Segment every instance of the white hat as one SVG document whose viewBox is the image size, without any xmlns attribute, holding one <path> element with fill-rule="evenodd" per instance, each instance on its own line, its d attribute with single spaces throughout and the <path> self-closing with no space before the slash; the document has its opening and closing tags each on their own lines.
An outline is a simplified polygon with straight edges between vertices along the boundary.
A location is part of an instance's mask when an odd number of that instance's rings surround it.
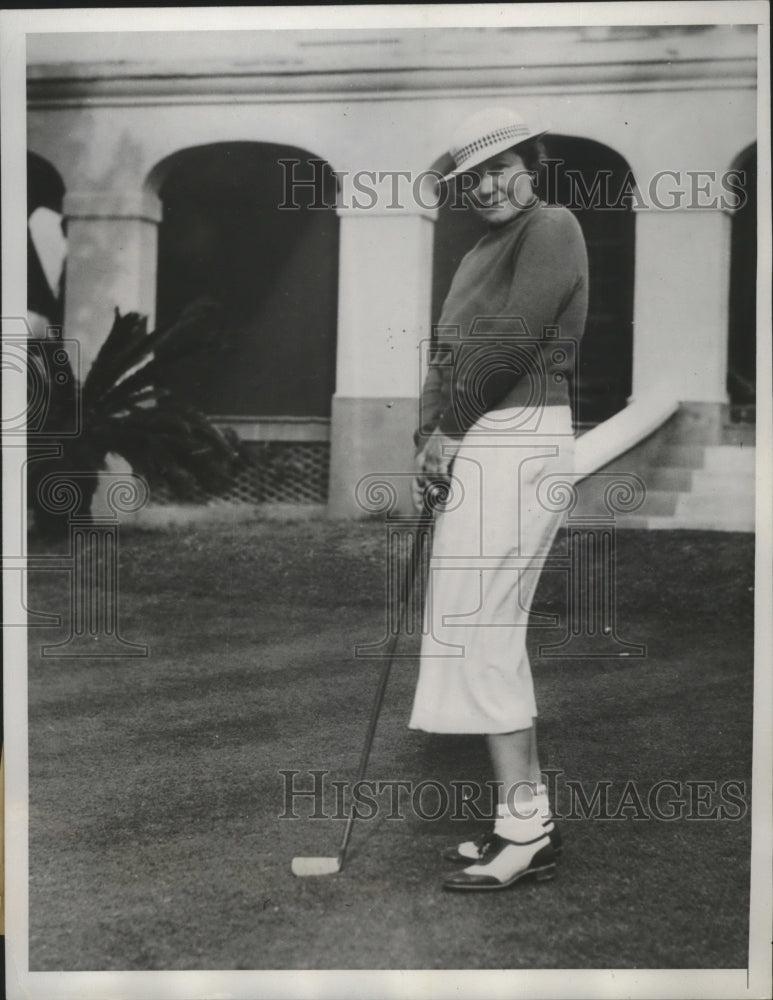
<svg viewBox="0 0 773 1000">
<path fill-rule="evenodd" d="M 440 179 L 445 181 L 469 170 L 495 155 L 521 143 L 545 134 L 549 128 L 535 128 L 523 120 L 517 113 L 506 107 L 489 107 L 472 114 L 460 124 L 453 137 L 449 152 L 455 164 L 455 168 Z"/>
</svg>

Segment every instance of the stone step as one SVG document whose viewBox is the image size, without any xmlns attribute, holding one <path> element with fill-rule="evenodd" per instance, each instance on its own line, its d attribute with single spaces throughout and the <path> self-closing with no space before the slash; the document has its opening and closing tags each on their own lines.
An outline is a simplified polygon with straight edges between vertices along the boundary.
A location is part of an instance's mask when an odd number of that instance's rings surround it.
<svg viewBox="0 0 773 1000">
<path fill-rule="evenodd" d="M 676 511 L 679 494 L 672 491 L 646 491 L 643 503 L 632 512 L 632 516 L 667 516 L 672 514 Z M 594 518 L 607 519 L 613 516 L 603 497 L 595 493 L 581 492 L 579 501 L 570 517 Z M 617 509 L 614 513 L 614 520 L 618 521 L 622 516 L 626 517 Z"/>
<path fill-rule="evenodd" d="M 755 499 L 753 494 L 745 495 L 723 495 L 717 496 L 688 493 L 676 494 L 677 500 L 673 516 L 680 517 L 691 517 L 717 519 L 754 518 Z"/>
<path fill-rule="evenodd" d="M 615 510 L 614 517 L 615 527 L 658 530 L 685 529 L 749 532 L 755 529 L 755 424 L 736 420 L 730 406 L 716 403 L 683 403 L 678 412 L 657 431 L 606 467 L 602 472 L 612 475 L 622 473 L 638 477 L 644 488 L 644 499 L 631 513 Z M 592 477 L 580 484 L 578 505 L 571 516 L 608 518 L 612 517 L 604 498 L 605 489 L 611 482 L 602 475 L 594 483 Z M 625 507 L 624 491 L 608 495 L 620 506 Z M 637 500 L 641 500 L 641 491 L 638 486 Z"/>
<path fill-rule="evenodd" d="M 635 513 L 647 517 L 673 516 L 679 518 L 698 517 L 702 519 L 743 518 L 753 517 L 755 504 L 754 495 L 717 495 L 653 490 L 648 492 L 643 504 Z"/>
<path fill-rule="evenodd" d="M 618 525 L 635 526 L 640 519 L 669 518 L 685 521 L 728 523 L 741 522 L 745 524 L 754 522 L 755 497 L 753 493 L 743 494 L 722 494 L 680 492 L 667 490 L 648 490 L 642 504 L 629 514 L 618 510 L 614 514 L 614 522 Z M 570 517 L 595 518 L 605 519 L 610 517 L 610 511 L 602 497 L 597 495 L 581 494 L 581 499 Z"/>
<path fill-rule="evenodd" d="M 736 426 L 723 426 L 710 430 L 699 426 L 695 427 L 671 428 L 664 428 L 661 440 L 664 444 L 697 444 L 717 446 L 740 446 L 754 448 L 756 441 L 755 427 L 740 425 Z"/>
<path fill-rule="evenodd" d="M 650 517 L 634 515 L 622 515 L 616 523 L 616 529 L 627 530 L 695 530 L 750 533 L 755 531 L 754 517 L 746 516 L 725 516 L 719 519 L 711 517 L 688 516 L 656 516 Z"/>
<path fill-rule="evenodd" d="M 649 490 L 662 490 L 717 495 L 733 494 L 753 495 L 755 490 L 755 477 L 746 472 L 728 474 L 721 472 L 708 471 L 704 469 L 691 469 L 659 467 L 642 470 L 639 474 Z"/>
<path fill-rule="evenodd" d="M 730 407 L 723 404 L 686 403 L 680 409 L 661 429 L 659 436 L 661 441 L 666 444 L 742 445 L 746 447 L 753 447 L 755 443 L 755 425 L 751 423 L 741 423 L 733 420 Z"/>
<path fill-rule="evenodd" d="M 739 473 L 754 474 L 756 467 L 756 457 L 755 448 L 743 446 L 710 446 L 705 449 L 705 458 L 704 467 L 707 471 L 725 473 Z"/>
<path fill-rule="evenodd" d="M 661 467 L 673 467 L 687 469 L 703 469 L 713 472 L 742 473 L 753 474 L 755 469 L 755 449 L 751 447 L 728 445 L 669 444 L 661 447 L 657 453 L 657 458 L 651 460 L 651 464 Z"/>
</svg>

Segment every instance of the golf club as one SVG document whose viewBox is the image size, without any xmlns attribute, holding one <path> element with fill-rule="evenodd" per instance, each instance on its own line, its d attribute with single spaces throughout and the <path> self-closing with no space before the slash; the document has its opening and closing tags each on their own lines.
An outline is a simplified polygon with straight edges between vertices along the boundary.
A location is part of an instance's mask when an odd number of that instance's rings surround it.
<svg viewBox="0 0 773 1000">
<path fill-rule="evenodd" d="M 399 608 L 397 627 L 390 636 L 384 655 L 384 660 L 372 706 L 370 718 L 360 759 L 357 777 L 358 782 L 364 779 L 368 762 L 397 644 L 404 624 L 408 603 L 413 593 L 416 575 L 422 556 L 427 550 L 435 508 L 447 499 L 449 490 L 449 480 L 434 479 L 425 486 L 423 508 L 414 533 L 408 559 L 403 566 L 402 593 Z M 343 867 L 356 815 L 356 809 L 353 803 L 349 810 L 343 836 L 337 856 L 321 857 L 299 856 L 292 858 L 291 869 L 296 877 L 319 876 L 340 872 Z"/>
</svg>

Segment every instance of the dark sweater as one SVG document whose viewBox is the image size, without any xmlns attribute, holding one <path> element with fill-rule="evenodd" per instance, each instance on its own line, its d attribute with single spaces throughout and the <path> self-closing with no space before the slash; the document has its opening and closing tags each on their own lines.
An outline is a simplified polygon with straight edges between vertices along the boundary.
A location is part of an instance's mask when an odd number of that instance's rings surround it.
<svg viewBox="0 0 773 1000">
<path fill-rule="evenodd" d="M 417 434 L 417 445 L 423 446 L 423 437 L 437 428 L 450 436 L 461 436 L 484 412 L 508 407 L 569 405 L 569 383 L 587 314 L 588 272 L 586 247 L 579 224 L 567 208 L 548 206 L 537 200 L 510 222 L 491 229 L 462 260 L 445 299 L 421 399 L 421 425 Z"/>
</svg>

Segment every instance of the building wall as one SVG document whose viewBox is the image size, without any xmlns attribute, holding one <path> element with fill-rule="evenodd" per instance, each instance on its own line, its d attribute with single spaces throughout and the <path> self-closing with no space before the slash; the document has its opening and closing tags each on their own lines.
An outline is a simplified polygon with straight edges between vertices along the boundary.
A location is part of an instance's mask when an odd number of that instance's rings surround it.
<svg viewBox="0 0 773 1000">
<path fill-rule="evenodd" d="M 596 140 L 626 159 L 645 198 L 658 172 L 725 171 L 756 136 L 755 33 L 717 27 L 701 34 L 590 37 L 565 29 L 538 37 L 502 33 L 455 36 L 448 51 L 422 52 L 423 68 L 415 69 L 416 37 L 398 39 L 397 57 L 376 53 L 367 66 L 341 41 L 349 64 L 339 65 L 333 55 L 321 66 L 304 49 L 294 72 L 279 72 L 267 56 L 261 65 L 229 64 L 226 54 L 194 75 L 178 65 L 95 67 L 84 62 L 88 40 L 64 68 L 30 58 L 29 148 L 56 167 L 65 182 L 70 249 L 65 315 L 67 331 L 77 330 L 86 359 L 92 357 L 109 326 L 114 305 L 154 315 L 159 190 L 169 156 L 203 144 L 243 141 L 283 144 L 308 150 L 344 173 L 340 229 L 336 390 L 332 405 L 331 510 L 337 514 L 358 514 L 353 490 L 363 474 L 408 471 L 411 463 L 411 436 L 421 378 L 419 346 L 430 330 L 434 214 L 409 196 L 400 210 L 392 207 L 391 181 L 384 181 L 375 207 L 359 211 L 350 207 L 348 183 L 356 171 L 422 171 L 438 157 L 460 117 L 491 102 L 513 104 L 563 135 Z M 640 397 L 671 371 L 683 400 L 725 399 L 730 232 L 730 214 L 720 208 L 663 210 L 641 207 L 636 213 L 633 398 Z"/>
</svg>

